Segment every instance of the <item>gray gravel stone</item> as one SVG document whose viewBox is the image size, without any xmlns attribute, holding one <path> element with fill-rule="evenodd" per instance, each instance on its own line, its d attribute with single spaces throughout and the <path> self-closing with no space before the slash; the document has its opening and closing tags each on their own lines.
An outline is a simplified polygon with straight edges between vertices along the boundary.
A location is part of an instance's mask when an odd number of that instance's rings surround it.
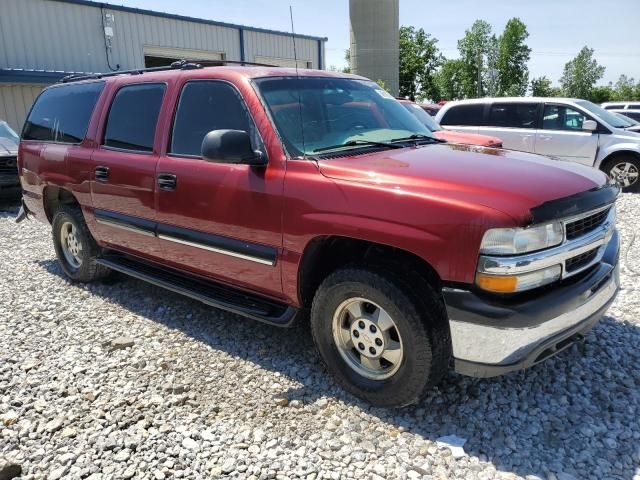
<svg viewBox="0 0 640 480">
<path fill-rule="evenodd" d="M 0 480 L 8 464 L 21 468 L 21 478 L 28 480 L 51 478 L 105 480 L 114 478 L 167 479 L 235 478 L 240 479 L 497 479 L 558 480 L 615 478 L 640 480 L 640 422 L 640 252 L 639 195 L 622 195 L 617 203 L 621 242 L 621 291 L 604 318 L 586 337 L 584 356 L 574 347 L 534 368 L 492 379 L 473 379 L 451 374 L 418 405 L 399 410 L 374 409 L 343 392 L 326 374 L 314 352 L 307 326 L 279 330 L 225 313 L 127 277 L 88 285 L 69 283 L 56 263 L 48 226 L 32 221 L 14 225 L 15 210 L 0 215 Z M 454 459 L 449 449 L 438 449 L 434 440 L 450 434 L 465 438 L 465 457 Z"/>
</svg>

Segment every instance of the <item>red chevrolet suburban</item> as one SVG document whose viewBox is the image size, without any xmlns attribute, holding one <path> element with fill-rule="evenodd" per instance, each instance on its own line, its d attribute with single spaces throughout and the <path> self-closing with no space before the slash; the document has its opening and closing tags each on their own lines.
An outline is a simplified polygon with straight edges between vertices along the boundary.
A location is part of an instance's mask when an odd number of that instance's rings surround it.
<svg viewBox="0 0 640 480">
<path fill-rule="evenodd" d="M 24 127 L 19 148 L 19 169 L 24 201 L 18 221 L 31 214 L 52 226 L 54 247 L 62 269 L 72 281 L 91 282 L 117 270 L 245 317 L 289 327 L 295 320 L 309 321 L 316 346 L 328 369 L 347 390 L 377 406 L 402 406 L 416 401 L 452 367 L 459 373 L 487 377 L 535 365 L 579 340 L 600 319 L 618 292 L 618 236 L 615 226 L 615 202 L 619 189 L 596 169 L 533 155 L 477 146 L 442 143 L 394 98 L 366 78 L 338 73 L 259 66 L 204 66 L 184 61 L 167 68 L 70 78 L 45 89 L 35 102 Z"/>
</svg>

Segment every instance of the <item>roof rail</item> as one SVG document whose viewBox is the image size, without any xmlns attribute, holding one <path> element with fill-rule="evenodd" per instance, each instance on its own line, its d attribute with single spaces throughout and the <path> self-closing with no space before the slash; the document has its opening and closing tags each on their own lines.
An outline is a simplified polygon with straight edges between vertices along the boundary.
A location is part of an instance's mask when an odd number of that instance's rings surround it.
<svg viewBox="0 0 640 480">
<path fill-rule="evenodd" d="M 84 80 L 94 79 L 98 79 L 120 75 L 137 75 L 149 72 L 165 71 L 170 70 L 184 70 L 199 69 L 207 67 L 211 67 L 228 65 L 243 65 L 252 66 L 275 67 L 278 66 L 268 64 L 242 61 L 222 60 L 202 60 L 182 59 L 171 63 L 170 65 L 157 67 L 151 67 L 139 69 L 126 70 L 104 73 L 82 74 L 76 74 L 68 75 L 59 80 L 59 83 L 66 83 Z"/>
</svg>

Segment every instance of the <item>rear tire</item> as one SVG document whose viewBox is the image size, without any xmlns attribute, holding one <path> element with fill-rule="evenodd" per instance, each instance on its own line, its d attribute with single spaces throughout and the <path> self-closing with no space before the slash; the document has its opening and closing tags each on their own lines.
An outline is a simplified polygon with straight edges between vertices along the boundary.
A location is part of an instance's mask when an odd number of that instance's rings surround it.
<svg viewBox="0 0 640 480">
<path fill-rule="evenodd" d="M 311 329 L 316 346 L 329 371 L 346 390 L 375 406 L 384 407 L 401 407 L 417 402 L 427 390 L 439 382 L 448 369 L 450 354 L 450 341 L 445 309 L 439 297 L 429 284 L 420 277 L 409 274 L 406 280 L 399 279 L 397 273 L 387 269 L 354 266 L 336 271 L 324 280 L 316 293 L 311 310 Z"/>
<path fill-rule="evenodd" d="M 79 206 L 71 205 L 63 205 L 55 212 L 52 223 L 53 242 L 59 264 L 66 275 L 72 280 L 78 282 L 89 282 L 106 277 L 111 272 L 108 268 L 96 263 L 96 259 L 101 251 L 91 234 L 86 224 L 82 211 Z"/>
<path fill-rule="evenodd" d="M 640 192 L 640 159 L 631 155 L 619 155 L 603 164 L 602 170 L 621 187 L 623 192 L 628 193 L 634 192 L 635 193 Z"/>
</svg>

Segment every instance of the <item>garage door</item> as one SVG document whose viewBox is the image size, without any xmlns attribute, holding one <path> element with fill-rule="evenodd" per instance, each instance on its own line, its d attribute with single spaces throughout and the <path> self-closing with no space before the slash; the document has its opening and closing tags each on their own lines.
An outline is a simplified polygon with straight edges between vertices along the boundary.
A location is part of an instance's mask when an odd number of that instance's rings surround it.
<svg viewBox="0 0 640 480">
<path fill-rule="evenodd" d="M 176 48 L 153 46 L 144 46 L 144 50 L 145 68 L 170 65 L 174 61 L 185 59 L 202 60 L 217 61 L 221 61 L 225 59 L 225 53 L 217 51 L 200 50 Z"/>
<path fill-rule="evenodd" d="M 275 57 L 265 56 L 255 56 L 255 62 L 260 63 L 282 67 L 295 68 L 296 66 L 296 62 L 294 59 L 286 58 Z M 312 68 L 312 62 L 308 60 L 302 59 L 297 59 L 297 68 Z"/>
</svg>

